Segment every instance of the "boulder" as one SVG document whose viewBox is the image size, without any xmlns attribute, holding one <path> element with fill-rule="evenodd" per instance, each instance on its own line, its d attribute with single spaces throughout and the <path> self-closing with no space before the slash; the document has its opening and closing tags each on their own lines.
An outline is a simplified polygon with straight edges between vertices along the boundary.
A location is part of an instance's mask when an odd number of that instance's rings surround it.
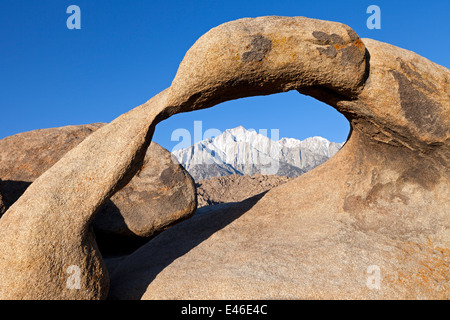
<svg viewBox="0 0 450 320">
<path fill-rule="evenodd" d="M 76 147 L 68 152 L 55 164 L 32 183 L 25 192 L 8 210 L 0 220 L 0 299 L 105 299 L 109 288 L 109 277 L 107 269 L 97 245 L 91 223 L 97 212 L 112 195 L 126 185 L 142 166 L 146 152 L 154 129 L 151 125 L 159 113 L 164 109 L 167 91 L 164 91 L 149 101 L 125 114 L 91 134 Z"/>
<path fill-rule="evenodd" d="M 1 191 L 1 179 L 0 182 L 0 215 L 2 215 L 6 209 L 5 206 L 3 199 L 3 197 Z"/>
<path fill-rule="evenodd" d="M 256 18 L 254 24 L 241 23 L 254 33 L 254 41 L 240 38 L 239 21 L 218 28 L 203 36 L 188 53 L 180 68 L 190 65 L 216 66 L 218 73 L 213 73 L 208 67 L 183 69 L 178 73 L 173 86 L 190 78 L 201 89 L 201 84 L 214 82 L 207 74 L 225 74 L 218 81 L 217 92 L 222 89 L 230 95 L 234 86 L 256 80 L 271 93 L 271 85 L 288 88 L 292 82 L 279 81 L 281 77 L 264 75 L 264 71 L 274 70 L 277 62 L 289 69 L 288 52 L 305 61 L 295 72 L 301 73 L 309 65 L 316 72 L 299 74 L 294 86 L 299 92 L 310 95 L 331 105 L 346 116 L 351 125 L 351 133 L 344 147 L 331 160 L 309 172 L 256 197 L 196 216 L 161 234 L 123 261 L 112 273 L 110 299 L 446 299 L 450 298 L 449 268 L 450 256 L 450 218 L 448 214 L 449 167 L 450 71 L 412 52 L 369 39 L 360 40 L 349 30 L 342 26 L 324 30 L 328 23 L 318 23 L 316 30 L 306 27 L 309 23 L 301 19 L 286 19 L 284 27 L 292 26 L 291 38 L 284 36 L 283 29 L 271 25 L 276 18 Z M 227 79 L 223 84 L 220 80 L 240 73 L 251 62 L 256 77 L 240 81 Z M 249 62 L 235 49 L 249 44 L 259 58 Z M 267 42 L 263 38 L 272 40 L 271 50 L 256 50 Z M 208 92 L 198 89 L 200 101 L 207 101 Z M 334 61 L 336 71 L 325 70 L 328 61 Z M 301 54 L 295 51 L 310 45 L 312 50 Z M 224 70 L 215 58 L 224 55 Z M 295 36 L 295 29 L 303 34 L 302 40 Z M 264 32 L 257 21 L 266 22 Z M 335 72 L 349 72 L 341 78 Z M 237 59 L 235 70 L 230 61 Z M 270 38 L 279 34 L 283 40 Z M 328 81 L 319 80 L 327 74 Z M 284 50 L 276 50 L 280 43 Z"/>
<path fill-rule="evenodd" d="M 143 165 L 139 171 L 127 185 L 103 205 L 96 217 L 93 224 L 98 244 L 103 255 L 130 253 L 156 233 L 160 232 L 175 222 L 188 217 L 194 213 L 196 206 L 196 194 L 194 182 L 190 176 L 169 152 L 156 143 L 152 142 L 146 153 Z M 25 191 L 29 185 L 53 165 L 70 150 L 75 147 L 91 134 L 106 124 L 102 123 L 72 126 L 36 130 L 17 134 L 0 140 L 0 179 L 8 207 L 12 205 Z"/>
<path fill-rule="evenodd" d="M 412 52 L 372 40 L 361 40 L 351 28 L 342 24 L 299 17 L 260 17 L 236 20 L 214 28 L 200 38 L 186 54 L 170 87 L 148 101 L 93 133 L 37 179 L 5 214 L 0 221 L 0 298 L 89 299 L 104 298 L 111 283 L 110 297 L 118 299 L 310 298 L 359 299 L 449 298 L 448 264 L 450 246 L 448 204 L 449 171 L 449 93 L 450 71 Z M 351 125 L 351 133 L 345 145 L 330 161 L 289 182 L 219 212 L 200 215 L 180 223 L 160 234 L 116 266 L 110 282 L 89 225 L 99 208 L 116 192 L 128 183 L 141 166 L 156 124 L 173 114 L 210 107 L 227 100 L 256 95 L 265 95 L 294 89 L 330 104 L 347 117 Z M 80 289 L 74 290 L 67 283 L 67 273 L 71 266 L 79 267 Z"/>
<path fill-rule="evenodd" d="M 131 181 L 122 189 L 111 197 L 96 216 L 94 222 L 94 228 L 102 254 L 114 255 L 130 253 L 154 236 L 178 222 L 192 216 L 197 209 L 197 199 L 195 183 L 189 174 L 168 151 L 156 143 L 152 142 L 145 156 L 143 166 Z"/>
<path fill-rule="evenodd" d="M 4 193 L 5 203 L 8 208 L 21 196 L 31 183 L 46 171 L 68 152 L 76 146 L 88 136 L 106 124 L 102 123 L 94 123 L 94 124 L 75 126 L 68 126 L 57 128 L 41 129 L 20 133 L 0 140 L 0 179 L 4 180 L 0 182 Z"/>
</svg>

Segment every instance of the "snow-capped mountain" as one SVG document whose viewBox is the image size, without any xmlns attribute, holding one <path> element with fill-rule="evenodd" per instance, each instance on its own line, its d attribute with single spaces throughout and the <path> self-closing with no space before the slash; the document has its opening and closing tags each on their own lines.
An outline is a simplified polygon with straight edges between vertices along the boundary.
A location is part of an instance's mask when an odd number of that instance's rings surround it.
<svg viewBox="0 0 450 320">
<path fill-rule="evenodd" d="M 267 174 L 274 174 L 291 177 L 298 176 L 324 162 L 331 157 L 342 147 L 343 143 L 335 143 L 321 137 L 314 137 L 308 138 L 303 141 L 291 138 L 283 138 L 277 141 L 270 139 L 265 132 L 259 133 L 251 131 L 240 126 L 236 128 L 227 130 L 217 137 L 198 142 L 187 148 L 178 150 L 172 152 L 177 159 L 186 169 L 196 181 L 207 179 L 217 176 L 224 176 L 233 174 L 246 175 L 252 175 L 256 173 Z"/>
</svg>

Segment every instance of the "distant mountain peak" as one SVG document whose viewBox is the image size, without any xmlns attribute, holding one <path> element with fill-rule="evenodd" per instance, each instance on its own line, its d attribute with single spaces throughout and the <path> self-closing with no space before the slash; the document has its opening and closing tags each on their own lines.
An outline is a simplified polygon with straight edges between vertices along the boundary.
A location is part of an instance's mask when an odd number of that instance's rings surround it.
<svg viewBox="0 0 450 320">
<path fill-rule="evenodd" d="M 326 161 L 339 150 L 342 144 L 331 142 L 324 138 L 319 136 L 310 137 L 303 140 L 284 137 L 275 141 L 266 136 L 266 132 L 262 131 L 262 134 L 242 126 L 228 129 L 216 137 L 200 141 L 187 148 L 173 151 L 175 157 L 197 181 L 213 177 L 234 174 L 242 174 L 252 175 L 256 173 L 269 174 L 276 174 L 291 177 L 300 175 L 305 172 Z"/>
<path fill-rule="evenodd" d="M 241 125 L 238 126 L 234 128 L 228 129 L 225 130 L 226 133 L 227 131 L 230 132 L 245 131 L 249 132 L 249 130 L 248 130 L 244 127 Z"/>
</svg>

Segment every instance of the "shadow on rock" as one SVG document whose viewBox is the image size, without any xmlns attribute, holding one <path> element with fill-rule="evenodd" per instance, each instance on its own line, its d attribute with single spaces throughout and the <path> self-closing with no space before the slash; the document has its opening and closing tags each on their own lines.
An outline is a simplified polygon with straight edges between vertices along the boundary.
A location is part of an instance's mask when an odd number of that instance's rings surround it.
<svg viewBox="0 0 450 320">
<path fill-rule="evenodd" d="M 32 183 L 27 181 L 5 180 L 0 180 L 0 189 L 3 196 L 4 208 L 5 212 L 15 203 L 31 184 Z"/>
<path fill-rule="evenodd" d="M 157 276 L 161 272 L 174 261 L 181 257 L 220 230 L 224 228 L 253 207 L 264 195 L 267 191 L 242 202 L 220 207 L 217 211 L 213 211 L 195 216 L 167 230 L 156 237 L 148 243 L 123 260 L 115 269 L 111 276 L 111 285 L 108 299 L 115 300 L 137 300 L 141 298 L 149 285 Z"/>
</svg>

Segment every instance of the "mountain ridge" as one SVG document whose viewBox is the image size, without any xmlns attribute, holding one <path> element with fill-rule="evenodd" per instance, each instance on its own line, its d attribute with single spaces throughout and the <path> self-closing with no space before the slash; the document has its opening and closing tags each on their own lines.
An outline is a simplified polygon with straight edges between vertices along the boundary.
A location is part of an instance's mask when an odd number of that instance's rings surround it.
<svg viewBox="0 0 450 320">
<path fill-rule="evenodd" d="M 214 177 L 232 175 L 253 175 L 257 173 L 269 175 L 277 175 L 289 177 L 296 177 L 323 163 L 337 153 L 344 143 L 331 142 L 325 138 L 318 136 L 310 137 L 303 140 L 292 138 L 283 138 L 276 140 L 269 139 L 266 130 L 261 130 L 259 134 L 253 130 L 247 130 L 242 125 L 238 127 L 226 130 L 218 136 L 197 142 L 189 147 L 171 152 L 196 181 L 208 179 Z M 278 132 L 271 132 L 273 137 Z"/>
</svg>

